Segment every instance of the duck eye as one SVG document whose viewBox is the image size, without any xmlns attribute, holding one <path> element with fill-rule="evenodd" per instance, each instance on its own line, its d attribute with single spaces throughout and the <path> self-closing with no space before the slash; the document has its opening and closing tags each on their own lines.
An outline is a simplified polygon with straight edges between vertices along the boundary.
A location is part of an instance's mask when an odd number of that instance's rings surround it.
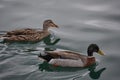
<svg viewBox="0 0 120 80">
<path fill-rule="evenodd" d="M 96 49 L 93 51 L 98 52 L 98 50 Z"/>
<path fill-rule="evenodd" d="M 96 52 L 100 51 L 98 50 L 100 49 L 96 47 L 94 50 Z"/>
<path fill-rule="evenodd" d="M 51 20 L 49 23 L 53 23 Z"/>
<path fill-rule="evenodd" d="M 50 20 L 48 20 L 48 23 L 52 23 L 52 21 Z"/>
</svg>

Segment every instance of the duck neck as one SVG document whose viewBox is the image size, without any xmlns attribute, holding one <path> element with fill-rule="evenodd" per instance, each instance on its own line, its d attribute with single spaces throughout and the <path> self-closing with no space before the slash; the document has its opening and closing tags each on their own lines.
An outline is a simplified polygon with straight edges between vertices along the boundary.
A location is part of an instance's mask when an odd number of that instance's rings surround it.
<svg viewBox="0 0 120 80">
<path fill-rule="evenodd" d="M 93 52 L 88 50 L 87 54 L 88 52 L 88 56 L 93 56 Z"/>
<path fill-rule="evenodd" d="M 93 64 L 94 62 L 95 64 L 95 57 L 91 56 L 88 56 L 87 59 L 85 66 L 89 66 Z"/>
</svg>

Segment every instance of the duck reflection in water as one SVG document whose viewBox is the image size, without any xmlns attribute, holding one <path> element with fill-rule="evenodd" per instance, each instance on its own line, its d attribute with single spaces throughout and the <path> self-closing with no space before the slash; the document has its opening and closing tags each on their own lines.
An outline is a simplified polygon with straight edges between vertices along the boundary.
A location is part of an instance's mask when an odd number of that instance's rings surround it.
<svg viewBox="0 0 120 80">
<path fill-rule="evenodd" d="M 99 79 L 103 71 L 107 69 L 104 67 L 98 70 L 96 70 L 97 65 L 98 63 L 96 61 L 96 63 L 88 67 L 88 72 L 87 72 L 82 75 L 74 77 L 73 80 L 76 80 L 82 77 L 85 77 L 88 73 L 89 75 L 89 77 L 93 79 Z"/>
<path fill-rule="evenodd" d="M 98 70 L 96 70 L 97 68 L 96 67 L 98 66 L 97 63 L 94 64 L 88 67 L 84 68 L 77 68 L 63 67 L 57 66 L 57 67 L 49 64 L 46 62 L 41 63 L 43 64 L 39 64 L 39 70 L 42 71 L 55 72 L 73 72 L 77 71 L 77 72 L 84 69 L 88 69 L 88 71 L 82 74 L 80 74 L 78 73 L 77 75 L 73 76 L 73 80 L 77 80 L 88 75 L 89 75 L 90 78 L 95 79 L 99 79 L 102 73 L 102 72 L 106 70 L 106 68 L 104 67 Z"/>
<path fill-rule="evenodd" d="M 94 64 L 87 69 L 90 71 L 89 76 L 93 79 L 99 79 L 101 74 L 105 69 L 106 71 L 106 68 L 105 67 L 98 70 L 97 71 L 95 70 L 97 65 L 95 64 Z"/>
<path fill-rule="evenodd" d="M 49 35 L 42 40 L 46 46 L 47 46 L 44 48 L 44 51 L 54 51 L 56 49 L 55 47 L 51 47 L 53 45 L 57 44 L 60 41 L 60 38 L 56 38 L 56 36 L 51 34 Z M 37 49 L 28 49 L 25 52 L 32 52 L 32 51 L 42 51 Z M 50 47 L 50 48 L 49 47 Z"/>
<path fill-rule="evenodd" d="M 43 42 L 48 46 L 44 48 L 44 51 L 52 51 L 56 50 L 56 47 L 51 47 L 52 46 L 56 44 L 60 41 L 60 38 L 56 38 L 54 35 L 50 35 L 48 36 L 45 38 L 44 38 Z M 52 37 L 53 37 L 53 38 L 52 39 Z M 50 47 L 49 47 L 49 46 L 50 46 Z"/>
<path fill-rule="evenodd" d="M 57 44 L 60 40 L 60 38 L 58 38 L 56 39 L 54 35 L 50 35 L 48 36 L 47 37 L 43 39 L 43 42 L 47 45 L 53 45 Z M 53 39 L 51 39 L 52 37 L 53 36 Z"/>
</svg>

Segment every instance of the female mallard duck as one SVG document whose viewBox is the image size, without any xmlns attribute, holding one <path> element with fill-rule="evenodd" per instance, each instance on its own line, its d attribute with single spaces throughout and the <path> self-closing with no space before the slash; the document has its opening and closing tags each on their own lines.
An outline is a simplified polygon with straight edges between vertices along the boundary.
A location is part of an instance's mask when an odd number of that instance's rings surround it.
<svg viewBox="0 0 120 80">
<path fill-rule="evenodd" d="M 5 37 L 4 40 L 5 41 L 9 42 L 14 41 L 12 42 L 17 41 L 17 42 L 24 41 L 22 42 L 26 41 L 30 41 L 34 42 L 39 41 L 48 36 L 49 34 L 50 36 L 50 32 L 48 31 L 49 27 L 54 27 L 58 28 L 59 27 L 55 24 L 54 24 L 52 20 L 45 20 L 43 24 L 43 30 L 39 30 L 27 28 L 23 29 L 15 30 L 5 33 L 7 34 L 3 36 Z"/>
<path fill-rule="evenodd" d="M 96 44 L 90 44 L 88 47 L 87 54 L 88 52 L 88 56 L 80 54 L 80 53 L 69 51 L 45 51 L 44 55 L 42 52 L 39 56 L 39 58 L 43 60 L 49 62 L 47 63 L 51 64 L 55 66 L 70 67 L 86 67 L 92 65 L 94 62 L 95 64 L 95 57 L 93 57 L 93 53 L 96 52 L 100 54 L 101 55 L 105 55 L 103 53 Z"/>
</svg>

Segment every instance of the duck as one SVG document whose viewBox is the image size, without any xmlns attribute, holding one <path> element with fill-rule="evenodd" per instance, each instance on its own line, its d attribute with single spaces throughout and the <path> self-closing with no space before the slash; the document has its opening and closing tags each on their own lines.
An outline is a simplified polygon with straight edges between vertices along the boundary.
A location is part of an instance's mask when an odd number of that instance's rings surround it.
<svg viewBox="0 0 120 80">
<path fill-rule="evenodd" d="M 32 42 L 36 42 L 41 40 L 49 35 L 50 35 L 50 33 L 48 29 L 51 27 L 59 28 L 58 27 L 58 25 L 57 25 L 50 19 L 46 20 L 43 22 L 43 29 L 41 30 L 33 29 L 29 28 L 25 28 L 11 31 L 9 31 L 3 36 L 4 38 L 4 42 L 22 42 L 20 41 L 24 42 L 28 41 Z"/>
<path fill-rule="evenodd" d="M 87 51 L 87 55 L 84 55 L 78 52 L 71 51 L 67 50 L 63 50 L 57 51 L 58 50 L 52 51 L 44 51 L 44 54 L 42 51 L 38 56 L 38 58 L 44 62 L 46 62 L 51 65 L 55 66 L 68 67 L 87 67 L 95 63 L 96 61 L 95 56 L 94 58 L 93 53 L 97 53 L 101 55 L 104 55 L 103 51 L 98 48 L 100 47 L 96 44 L 90 44 L 88 47 Z"/>
</svg>

